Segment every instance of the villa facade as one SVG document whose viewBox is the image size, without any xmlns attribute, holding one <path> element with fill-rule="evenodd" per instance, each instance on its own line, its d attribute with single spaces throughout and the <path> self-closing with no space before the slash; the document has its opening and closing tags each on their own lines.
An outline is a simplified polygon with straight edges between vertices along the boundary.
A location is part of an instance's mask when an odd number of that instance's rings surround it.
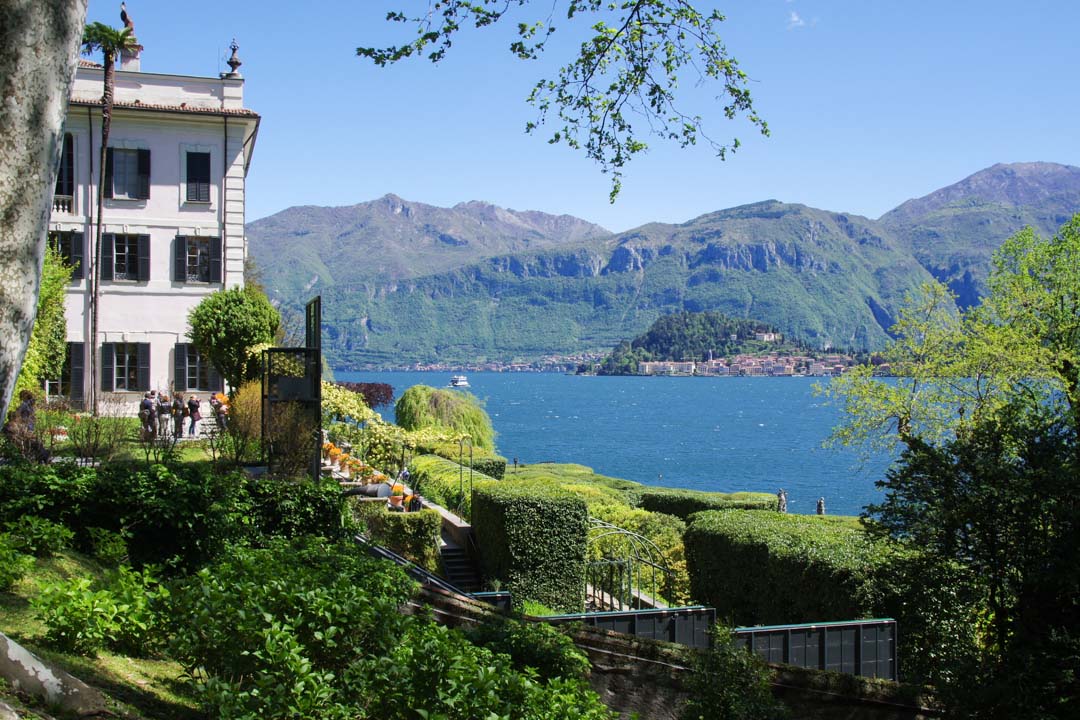
<svg viewBox="0 0 1080 720">
<path fill-rule="evenodd" d="M 76 269 L 66 295 L 68 358 L 63 375 L 46 389 L 80 404 L 87 400 L 92 382 L 102 397 L 134 404 L 145 391 L 217 391 L 223 382 L 189 342 L 188 312 L 214 290 L 242 286 L 246 255 L 245 222 L 245 184 L 261 118 L 243 104 L 244 83 L 233 44 L 232 71 L 212 78 L 141 72 L 139 53 L 125 54 L 117 65 L 114 108 L 105 166 L 105 194 L 100 259 L 94 256 L 101 131 L 103 67 L 83 60 L 77 69 L 66 122 L 64 144 L 49 227 L 49 240 Z M 91 342 L 91 273 L 95 259 L 101 260 L 97 343 Z M 97 377 L 91 377 L 90 355 L 97 348 Z"/>
</svg>

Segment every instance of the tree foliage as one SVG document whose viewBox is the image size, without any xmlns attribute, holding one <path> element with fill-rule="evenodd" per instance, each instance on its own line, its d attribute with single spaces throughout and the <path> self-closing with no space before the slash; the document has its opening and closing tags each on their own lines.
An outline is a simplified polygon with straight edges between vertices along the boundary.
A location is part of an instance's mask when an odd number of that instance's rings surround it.
<svg viewBox="0 0 1080 720">
<path fill-rule="evenodd" d="M 353 392 L 357 393 L 363 397 L 364 401 L 369 408 L 374 408 L 392 404 L 394 399 L 394 391 L 391 385 L 384 383 L 363 383 L 341 382 L 336 384 Z"/>
<path fill-rule="evenodd" d="M 72 268 L 64 264 L 63 259 L 55 248 L 49 247 L 46 252 L 37 304 L 37 313 L 30 339 L 16 385 L 16 392 L 26 389 L 33 390 L 39 387 L 44 380 L 60 376 L 66 355 L 66 321 L 64 307 L 65 290 L 72 273 Z"/>
<path fill-rule="evenodd" d="M 253 379 L 248 372 L 249 350 L 257 345 L 271 343 L 280 324 L 280 315 L 263 293 L 247 288 L 233 288 L 218 291 L 207 297 L 189 313 L 190 337 L 199 351 L 208 357 L 232 388 L 237 388 L 247 379 Z"/>
<path fill-rule="evenodd" d="M 749 78 L 727 50 L 717 31 L 724 18 L 718 11 L 701 12 L 688 0 L 559 0 L 538 10 L 540 18 L 519 21 L 509 52 L 521 60 L 539 59 L 556 28 L 555 19 L 561 13 L 568 25 L 589 25 L 576 57 L 558 69 L 553 77 L 538 80 L 527 99 L 537 110 L 537 119 L 526 124 L 526 132 L 536 132 L 553 114 L 556 119 L 548 141 L 580 149 L 612 177 L 611 200 L 615 199 L 621 187 L 622 168 L 632 157 L 648 148 L 631 121 L 640 116 L 651 134 L 685 147 L 703 140 L 722 158 L 740 146 L 737 138 L 728 143 L 716 141 L 705 132 L 702 117 L 687 112 L 676 93 L 682 79 L 688 75 L 696 82 L 716 82 L 721 86 L 718 99 L 728 120 L 742 115 L 764 135 L 768 135 L 767 123 L 755 112 L 748 86 Z M 424 56 L 435 63 L 443 59 L 461 29 L 470 25 L 477 29 L 491 27 L 531 0 L 435 0 L 421 17 L 391 10 L 386 20 L 414 24 L 418 33 L 413 41 L 385 48 L 361 47 L 356 52 L 382 67 L 412 56 Z"/>
<path fill-rule="evenodd" d="M 1053 238 L 1043 238 L 1029 228 L 1009 238 L 995 254 L 989 282 L 990 292 L 980 306 L 959 313 L 947 288 L 937 283 L 924 286 L 921 297 L 910 298 L 892 332 L 897 336 L 882 355 L 900 381 L 886 382 L 872 376 L 871 368 L 861 368 L 833 381 L 823 392 L 844 407 L 846 420 L 833 432 L 833 440 L 841 444 L 891 448 L 898 441 L 909 445 L 915 437 L 922 443 L 940 444 L 954 437 L 958 427 L 990 417 L 1014 401 L 1051 408 L 1068 417 L 1073 427 L 1080 427 L 1080 218 L 1079 214 L 1066 223 Z"/>
<path fill-rule="evenodd" d="M 427 427 L 451 429 L 459 435 L 468 437 L 476 447 L 488 450 L 495 450 L 495 435 L 490 418 L 477 398 L 468 393 L 456 390 L 439 389 L 419 384 L 406 390 L 395 405 L 395 415 L 398 425 L 407 430 L 416 430 Z"/>
</svg>

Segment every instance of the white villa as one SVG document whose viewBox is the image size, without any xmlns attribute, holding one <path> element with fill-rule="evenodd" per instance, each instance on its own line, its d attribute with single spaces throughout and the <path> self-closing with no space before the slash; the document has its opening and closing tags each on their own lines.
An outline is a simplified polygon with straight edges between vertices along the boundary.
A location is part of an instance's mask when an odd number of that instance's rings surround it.
<svg viewBox="0 0 1080 720">
<path fill-rule="evenodd" d="M 146 391 L 220 391 L 222 380 L 188 342 L 188 312 L 213 291 L 242 285 L 245 259 L 245 182 L 260 122 L 259 115 L 243 106 L 243 81 L 234 42 L 229 71 L 215 78 L 140 72 L 140 51 L 123 55 L 117 64 L 114 110 L 106 160 L 98 334 L 98 377 L 90 377 L 91 293 L 88 270 L 92 265 L 101 135 L 102 67 L 82 60 L 76 72 L 65 128 L 64 146 L 49 225 L 50 239 L 76 267 L 66 298 L 68 362 L 62 377 L 46 389 L 84 403 L 92 382 L 107 396 L 133 403 Z"/>
</svg>

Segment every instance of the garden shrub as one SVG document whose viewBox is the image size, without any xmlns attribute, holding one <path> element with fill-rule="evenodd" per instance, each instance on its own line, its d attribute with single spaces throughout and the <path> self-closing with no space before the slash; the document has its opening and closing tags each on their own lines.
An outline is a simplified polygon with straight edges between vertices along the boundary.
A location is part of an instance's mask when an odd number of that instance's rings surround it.
<svg viewBox="0 0 1080 720">
<path fill-rule="evenodd" d="M 254 540 L 260 543 L 275 537 L 291 538 L 309 535 L 316 535 L 333 538 L 346 537 L 352 528 L 351 517 L 345 510 L 340 484 L 332 478 L 319 478 L 316 482 L 307 477 L 295 480 L 265 477 L 246 481 L 249 505 L 249 517 L 253 525 Z"/>
<path fill-rule="evenodd" d="M 492 452 L 479 447 L 473 447 L 471 456 L 467 445 L 463 448 L 457 443 L 439 443 L 429 449 L 431 453 L 463 465 L 498 480 L 504 479 L 507 465 L 507 459 Z"/>
<path fill-rule="evenodd" d="M 645 510 L 673 515 L 685 520 L 693 513 L 706 510 L 733 509 L 762 510 L 775 509 L 776 498 L 770 494 L 743 492 L 730 493 L 709 492 L 684 489 L 656 488 L 643 491 L 640 498 L 640 506 Z"/>
<path fill-rule="evenodd" d="M 6 523 L 6 530 L 11 544 L 18 550 L 41 558 L 50 557 L 68 547 L 74 537 L 74 533 L 64 525 L 32 515 L 26 515 L 13 522 Z"/>
<path fill-rule="evenodd" d="M 598 519 L 645 537 L 655 545 L 659 555 L 654 561 L 667 565 L 671 575 L 660 573 L 648 567 L 641 567 L 641 590 L 651 594 L 658 591 L 661 597 L 672 605 L 686 605 L 690 599 L 690 589 L 683 537 L 686 526 L 679 518 L 668 515 L 611 503 L 589 504 L 590 515 Z M 623 557 L 628 550 L 622 535 L 609 535 L 591 546 L 598 559 L 606 550 L 613 557 Z"/>
<path fill-rule="evenodd" d="M 438 541 L 441 533 L 442 517 L 436 510 L 426 509 L 415 512 L 389 512 L 382 503 L 369 503 L 376 506 L 380 511 L 364 515 L 371 539 L 430 571 L 437 572 L 439 565 Z"/>
<path fill-rule="evenodd" d="M 0 533 L 0 591 L 7 591 L 32 568 L 34 563 L 32 557 L 18 551 L 11 542 L 7 534 Z"/>
<path fill-rule="evenodd" d="M 60 650 L 91 656 L 104 647 L 117 631 L 119 610 L 116 600 L 107 590 L 95 589 L 90 578 L 76 578 L 68 581 L 49 584 L 43 587 L 33 603 L 39 618 L 47 625 L 46 639 Z"/>
<path fill-rule="evenodd" d="M 484 409 L 481 401 L 469 393 L 458 390 L 443 389 L 422 385 L 407 388 L 395 405 L 395 417 L 398 425 L 406 430 L 416 430 L 426 427 L 443 427 L 468 436 L 476 448 L 493 451 L 495 434 L 490 418 Z"/>
<path fill-rule="evenodd" d="M 127 542 L 123 533 L 117 532 L 102 528 L 91 527 L 87 531 L 92 556 L 102 564 L 108 567 L 115 567 L 125 562 L 128 558 Z"/>
<path fill-rule="evenodd" d="M 450 460 L 434 455 L 415 456 L 409 464 L 411 474 L 410 485 L 418 493 L 430 501 L 457 512 L 466 519 L 471 518 L 470 470 Z M 473 489 L 483 487 L 496 483 L 494 479 L 479 472 L 474 469 L 471 474 Z"/>
<path fill-rule="evenodd" d="M 789 716 L 786 707 L 773 696 L 770 684 L 770 671 L 764 662 L 754 653 L 733 643 L 730 630 L 718 625 L 712 630 L 713 644 L 709 649 L 694 655 L 693 672 L 688 683 L 689 698 L 682 717 L 686 720 L 781 720 Z"/>
<path fill-rule="evenodd" d="M 93 468 L 79 467 L 72 463 L 59 463 L 44 465 L 35 465 L 24 463 L 0 465 L 0 522 L 13 522 L 26 515 L 33 515 L 74 527 L 86 502 L 93 497 L 96 472 Z"/>
<path fill-rule="evenodd" d="M 592 667 L 585 654 L 575 646 L 572 640 L 553 625 L 541 622 L 524 622 L 506 618 L 494 618 L 489 621 L 466 630 L 465 635 L 473 643 L 510 656 L 515 669 L 533 668 L 544 680 L 558 677 L 572 679 L 588 679 Z"/>
<path fill-rule="evenodd" d="M 126 654 L 136 656 L 146 655 L 162 646 L 164 642 L 164 624 L 159 614 L 168 597 L 168 591 L 161 585 L 157 576 L 157 568 L 147 567 L 137 571 L 122 565 L 111 576 L 105 589 L 112 596 L 117 608 L 117 626 L 109 638 L 109 646 Z"/>
<path fill-rule="evenodd" d="M 973 584 L 957 567 L 933 561 L 894 543 L 872 538 L 845 519 L 783 514 L 772 511 L 703 511 L 692 518 L 684 537 L 692 594 L 695 601 L 716 607 L 718 616 L 740 625 L 837 621 L 879 617 L 896 618 L 904 640 L 899 663 L 908 681 L 927 681 L 947 671 L 954 658 L 967 656 L 974 642 Z"/>
<path fill-rule="evenodd" d="M 489 579 L 498 579 L 504 588 L 512 592 L 516 603 L 531 599 L 564 612 L 580 612 L 583 606 L 585 561 L 589 512 L 583 500 L 567 491 L 541 483 L 492 483 L 474 489 L 472 498 L 473 526 L 481 552 L 481 563 L 484 576 Z"/>
</svg>

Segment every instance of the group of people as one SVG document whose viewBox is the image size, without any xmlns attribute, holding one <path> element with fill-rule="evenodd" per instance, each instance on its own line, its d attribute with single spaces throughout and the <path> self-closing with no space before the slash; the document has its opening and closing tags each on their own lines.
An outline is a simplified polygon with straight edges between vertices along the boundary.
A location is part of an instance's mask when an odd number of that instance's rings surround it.
<svg viewBox="0 0 1080 720">
<path fill-rule="evenodd" d="M 175 393 L 171 399 L 166 394 L 148 391 L 140 403 L 139 414 L 143 437 L 150 440 L 159 437 L 167 437 L 170 431 L 177 440 L 185 435 L 184 421 L 187 420 L 187 437 L 196 437 L 198 423 L 202 418 L 201 409 L 202 403 L 198 395 L 191 395 L 185 401 L 181 393 Z M 219 392 L 211 397 L 210 403 L 219 426 L 223 430 L 226 426 L 227 406 L 223 397 Z"/>
<path fill-rule="evenodd" d="M 788 499 L 786 489 L 780 488 L 777 493 L 777 512 L 787 513 Z M 816 514 L 822 516 L 826 514 L 825 502 L 824 497 L 819 497 L 816 504 Z"/>
</svg>

